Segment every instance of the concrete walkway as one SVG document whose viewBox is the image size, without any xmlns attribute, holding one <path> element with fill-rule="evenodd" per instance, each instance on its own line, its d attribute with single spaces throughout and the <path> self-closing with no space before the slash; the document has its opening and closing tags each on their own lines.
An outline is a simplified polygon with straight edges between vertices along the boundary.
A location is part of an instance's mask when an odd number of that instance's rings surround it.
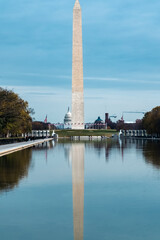
<svg viewBox="0 0 160 240">
<path fill-rule="evenodd" d="M 15 152 L 28 148 L 35 146 L 39 144 L 53 140 L 52 138 L 47 138 L 45 139 L 36 140 L 32 141 L 24 142 L 9 144 L 5 145 L 0 145 L 0 157 L 5 155 L 10 154 L 14 152 Z"/>
</svg>

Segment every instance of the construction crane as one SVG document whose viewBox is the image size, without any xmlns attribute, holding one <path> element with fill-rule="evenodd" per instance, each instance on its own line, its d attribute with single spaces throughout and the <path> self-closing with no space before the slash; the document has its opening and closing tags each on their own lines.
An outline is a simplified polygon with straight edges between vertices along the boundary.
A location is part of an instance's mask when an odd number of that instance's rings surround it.
<svg viewBox="0 0 160 240">
<path fill-rule="evenodd" d="M 125 113 L 131 113 L 136 114 L 134 113 L 145 114 L 147 112 L 145 111 L 141 111 L 143 112 L 137 111 L 133 112 L 135 111 L 125 111 L 121 114 L 123 115 Z"/>
<path fill-rule="evenodd" d="M 113 116 L 109 116 L 109 118 L 117 118 L 116 114 L 111 115 Z"/>
</svg>

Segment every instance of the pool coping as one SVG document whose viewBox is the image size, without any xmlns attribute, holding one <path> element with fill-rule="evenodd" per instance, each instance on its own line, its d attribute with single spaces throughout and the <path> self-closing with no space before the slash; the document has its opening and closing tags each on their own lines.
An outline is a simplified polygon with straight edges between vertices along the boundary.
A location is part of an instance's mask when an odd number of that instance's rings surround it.
<svg viewBox="0 0 160 240">
<path fill-rule="evenodd" d="M 0 147 L 0 157 L 19 151 L 35 146 L 43 143 L 48 142 L 53 140 L 53 138 L 47 138 L 45 139 L 35 140 L 27 142 L 14 143 L 10 144 L 2 145 Z"/>
</svg>

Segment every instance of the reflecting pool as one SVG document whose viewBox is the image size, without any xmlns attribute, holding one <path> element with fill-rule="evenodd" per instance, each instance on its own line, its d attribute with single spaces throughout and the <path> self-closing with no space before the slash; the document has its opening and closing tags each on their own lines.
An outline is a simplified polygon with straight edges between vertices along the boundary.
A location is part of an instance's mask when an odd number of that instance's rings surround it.
<svg viewBox="0 0 160 240">
<path fill-rule="evenodd" d="M 12 154 L 0 158 L 0 235 L 2 240 L 48 240 L 52 239 L 59 240 L 96 240 L 100 239 L 105 240 L 160 240 L 160 142 L 143 140 L 118 140 L 110 139 L 105 141 L 77 141 L 73 142 L 67 141 L 52 142 L 46 143 L 37 147 Z"/>
</svg>

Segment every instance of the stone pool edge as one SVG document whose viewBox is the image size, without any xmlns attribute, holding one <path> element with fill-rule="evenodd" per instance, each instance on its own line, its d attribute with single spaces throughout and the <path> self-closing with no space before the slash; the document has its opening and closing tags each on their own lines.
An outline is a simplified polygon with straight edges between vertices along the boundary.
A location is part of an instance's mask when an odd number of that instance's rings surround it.
<svg viewBox="0 0 160 240">
<path fill-rule="evenodd" d="M 23 142 L 14 144 L 14 146 L 12 146 L 13 144 L 2 145 L 4 146 L 2 147 L 4 148 L 0 149 L 0 157 L 13 153 L 19 151 L 35 146 L 43 143 L 48 142 L 53 140 L 53 138 L 46 138 L 48 139 L 35 140 L 28 142 Z"/>
</svg>

